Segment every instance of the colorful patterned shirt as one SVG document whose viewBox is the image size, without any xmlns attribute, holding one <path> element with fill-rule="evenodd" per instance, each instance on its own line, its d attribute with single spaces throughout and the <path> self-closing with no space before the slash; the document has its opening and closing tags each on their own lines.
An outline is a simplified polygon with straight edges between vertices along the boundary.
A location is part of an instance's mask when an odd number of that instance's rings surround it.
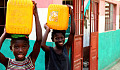
<svg viewBox="0 0 120 70">
<path fill-rule="evenodd" d="M 32 62 L 30 57 L 28 55 L 27 59 L 26 57 L 24 61 L 17 61 L 14 59 L 9 59 L 8 64 L 8 66 L 6 70 L 35 70 L 35 68 Z"/>
</svg>

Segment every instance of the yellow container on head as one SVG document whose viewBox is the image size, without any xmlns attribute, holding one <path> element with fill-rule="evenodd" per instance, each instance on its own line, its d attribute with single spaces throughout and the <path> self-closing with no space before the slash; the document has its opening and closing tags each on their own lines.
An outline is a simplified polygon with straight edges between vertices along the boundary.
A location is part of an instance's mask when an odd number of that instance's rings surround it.
<svg viewBox="0 0 120 70">
<path fill-rule="evenodd" d="M 51 29 L 60 30 L 67 30 L 68 26 L 69 16 L 69 7 L 66 6 L 68 5 L 60 5 L 54 4 L 50 4 L 48 8 L 47 22 L 47 24 Z"/>
<path fill-rule="evenodd" d="M 32 0 L 8 0 L 7 5 L 6 20 L 6 32 L 12 34 L 30 34 L 32 30 L 33 18 L 33 5 Z"/>
</svg>

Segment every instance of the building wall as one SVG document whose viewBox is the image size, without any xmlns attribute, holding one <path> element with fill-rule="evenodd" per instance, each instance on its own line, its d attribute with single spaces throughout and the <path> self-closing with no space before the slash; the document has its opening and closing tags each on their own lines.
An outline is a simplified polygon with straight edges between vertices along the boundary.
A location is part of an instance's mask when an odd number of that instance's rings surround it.
<svg viewBox="0 0 120 70">
<path fill-rule="evenodd" d="M 37 6 L 39 18 L 42 29 L 42 35 L 44 35 L 45 29 L 44 30 L 44 25 L 47 21 L 47 17 L 48 7 L 50 4 L 62 4 L 62 0 L 35 0 L 33 1 L 37 2 Z M 36 61 L 35 66 L 35 70 L 45 70 L 45 54 L 43 50 L 41 48 L 40 53 Z M 14 55 L 13 54 L 9 47 L 10 45 L 10 39 L 6 39 L 4 42 L 0 51 L 1 52 L 6 56 L 4 57 L 10 57 L 8 58 L 14 59 Z M 29 45 L 30 43 L 30 48 L 29 48 L 27 56 L 28 56 L 31 51 L 32 51 L 34 43 L 36 39 L 35 23 L 35 21 L 34 16 L 33 18 L 33 26 L 31 34 L 29 36 L 30 41 Z M 51 42 L 51 32 L 48 37 L 48 39 L 46 45 L 50 46 L 54 46 L 54 44 L 55 43 Z M 1 63 L 0 66 L 0 70 L 5 70 L 5 68 Z"/>
<path fill-rule="evenodd" d="M 37 59 L 35 63 L 35 70 L 45 70 L 45 52 L 41 49 Z M 4 42 L 0 51 L 2 53 L 6 56 L 5 57 L 13 59 L 15 58 L 11 50 L 10 49 L 10 39 L 6 39 Z M 34 47 L 35 40 L 30 40 L 29 44 L 30 46 L 28 52 L 26 56 L 28 56 L 31 52 L 33 49 L 33 45 Z M 54 46 L 54 43 L 52 42 L 47 42 L 46 45 L 50 46 Z M 5 70 L 5 68 L 1 63 L 0 66 L 0 70 Z M 6 50 L 6 48 L 7 48 L 7 49 Z"/>
<path fill-rule="evenodd" d="M 90 34 L 90 0 L 85 0 L 84 3 L 84 14 L 86 18 L 84 20 L 84 30 L 83 43 L 83 47 L 87 47 L 89 46 Z M 84 49 L 85 49 L 86 48 L 84 48 Z M 84 51 L 84 50 L 83 49 L 83 51 Z"/>
<path fill-rule="evenodd" d="M 119 37 L 120 33 L 120 30 L 116 30 L 116 31 L 105 32 L 103 33 L 99 33 L 99 43 L 98 47 L 99 45 L 98 50 L 98 70 L 102 70 L 103 69 L 119 58 L 120 58 L 120 35 Z"/>
<path fill-rule="evenodd" d="M 33 1 L 37 2 L 38 13 L 40 22 L 42 29 L 42 34 L 43 36 L 45 32 L 44 25 L 45 23 L 46 25 L 47 19 L 48 6 L 51 4 L 62 4 L 62 0 L 35 0 Z M 33 16 L 33 28 L 31 33 L 29 37 L 31 41 L 32 40 L 35 40 L 36 39 L 35 32 L 35 20 Z M 50 31 L 47 41 L 51 42 L 51 33 Z"/>
<path fill-rule="evenodd" d="M 87 25 L 86 23 L 87 29 L 84 24 L 84 30 L 83 43 L 83 47 L 85 47 L 89 46 L 90 34 L 90 24 L 89 19 L 85 20 L 87 21 Z"/>
<path fill-rule="evenodd" d="M 113 16 L 114 21 L 112 22 L 116 22 L 112 25 L 114 26 L 113 29 L 115 30 L 119 29 L 119 5 L 120 5 L 118 1 L 112 0 L 99 0 L 99 33 L 105 32 L 105 2 L 107 2 L 111 3 L 115 5 L 115 7 L 114 11 L 115 9 L 114 14 L 115 14 L 117 15 Z"/>
<path fill-rule="evenodd" d="M 100 0 L 99 3 L 99 37 L 98 52 L 98 70 L 101 70 L 113 63 L 113 62 L 119 58 L 120 58 L 120 38 L 119 34 L 120 36 L 119 23 L 119 2 L 114 0 Z M 113 20 L 117 23 L 115 23 L 113 29 L 115 30 L 105 31 L 105 1 L 111 3 L 115 5 L 115 10 L 117 10 L 113 13 L 117 14 L 112 18 L 116 18 Z"/>
</svg>

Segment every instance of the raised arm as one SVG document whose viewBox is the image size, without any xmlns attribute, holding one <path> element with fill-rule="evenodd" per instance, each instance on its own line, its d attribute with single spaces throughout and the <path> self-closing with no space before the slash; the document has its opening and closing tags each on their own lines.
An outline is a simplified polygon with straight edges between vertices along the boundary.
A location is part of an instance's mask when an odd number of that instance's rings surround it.
<svg viewBox="0 0 120 70">
<path fill-rule="evenodd" d="M 1 63 L 6 67 L 7 67 L 8 61 L 10 59 L 6 58 L 0 51 L 0 63 Z M 7 35 L 6 31 L 5 30 L 4 28 L 4 33 L 1 35 L 0 40 L 0 50 L 2 45 L 2 44 L 4 41 Z"/>
<path fill-rule="evenodd" d="M 34 6 L 33 11 L 34 17 L 35 15 L 35 19 L 36 31 L 36 40 L 34 45 L 33 50 L 30 55 L 33 63 L 34 64 L 37 58 L 40 51 L 40 49 L 42 38 L 42 31 L 41 26 L 39 20 L 39 18 L 37 10 L 36 3 L 33 1 Z"/>
<path fill-rule="evenodd" d="M 48 46 L 46 46 L 46 42 L 48 35 L 50 31 L 50 29 L 45 23 L 44 27 L 46 30 L 45 34 L 44 35 L 42 40 L 41 47 L 45 52 L 49 52 L 50 50 Z"/>
<path fill-rule="evenodd" d="M 74 16 L 73 9 L 72 11 L 71 7 L 69 7 L 71 18 L 71 30 L 70 28 L 71 32 L 70 30 L 70 36 L 69 34 L 68 40 L 65 45 L 66 45 L 66 46 L 69 51 L 70 46 L 71 46 L 74 39 L 75 31 L 75 25 Z"/>
</svg>

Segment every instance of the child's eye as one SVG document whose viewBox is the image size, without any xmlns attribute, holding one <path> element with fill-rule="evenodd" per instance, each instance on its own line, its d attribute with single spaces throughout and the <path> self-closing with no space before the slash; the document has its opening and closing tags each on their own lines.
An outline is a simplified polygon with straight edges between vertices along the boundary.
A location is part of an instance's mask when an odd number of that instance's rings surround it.
<svg viewBox="0 0 120 70">
<path fill-rule="evenodd" d="M 57 40 L 60 38 L 55 38 Z"/>
<path fill-rule="evenodd" d="M 61 37 L 61 39 L 64 39 L 64 37 Z"/>
<path fill-rule="evenodd" d="M 23 48 L 26 48 L 26 46 L 23 46 Z"/>
<path fill-rule="evenodd" d="M 17 49 L 20 47 L 16 46 L 13 48 Z"/>
</svg>

